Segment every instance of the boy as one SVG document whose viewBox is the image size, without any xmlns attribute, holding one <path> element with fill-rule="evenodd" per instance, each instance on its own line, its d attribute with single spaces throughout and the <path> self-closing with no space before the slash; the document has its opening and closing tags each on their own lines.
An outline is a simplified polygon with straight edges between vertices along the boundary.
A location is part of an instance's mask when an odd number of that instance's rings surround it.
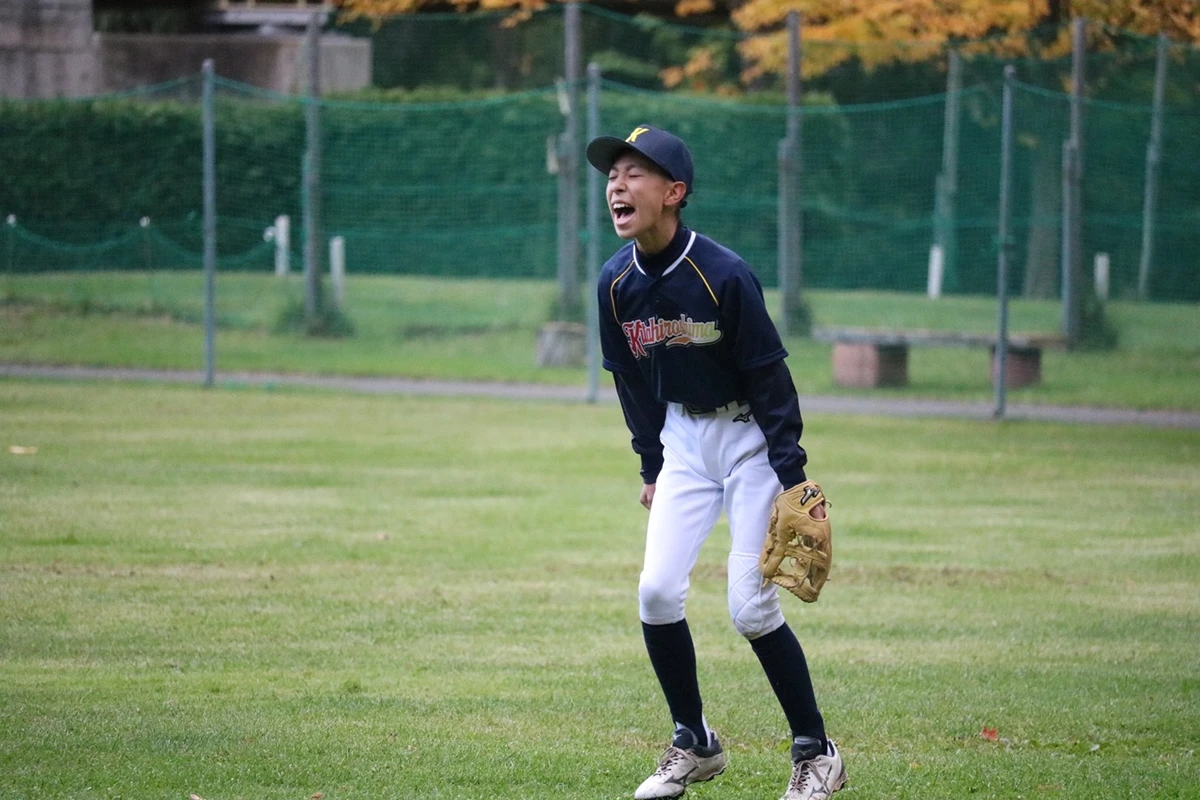
<svg viewBox="0 0 1200 800">
<path fill-rule="evenodd" d="M 807 457 L 798 442 L 803 428 L 796 391 L 784 360 L 787 354 L 766 310 L 759 281 L 737 254 L 684 226 L 679 214 L 693 188 L 692 154 L 680 138 L 650 125 L 639 125 L 627 138 L 600 137 L 587 144 L 588 162 L 608 176 L 606 199 L 617 235 L 628 241 L 604 266 L 599 282 L 600 334 L 605 368 L 612 372 L 643 480 L 639 502 L 649 510 L 645 560 L 639 583 L 639 612 L 647 651 L 675 724 L 674 737 L 655 770 L 635 791 L 636 800 L 680 797 L 689 784 L 712 779 L 725 770 L 726 755 L 704 717 L 696 672 L 695 652 L 684 610 L 690 575 L 702 544 L 725 507 L 733 540 L 728 559 L 728 606 L 735 628 L 750 641 L 792 729 L 792 775 L 782 800 L 825 800 L 845 783 L 845 770 L 835 744 L 827 739 L 801 646 L 781 615 L 776 586 L 763 581 L 758 564 L 774 499 L 781 491 L 804 482 Z"/>
</svg>

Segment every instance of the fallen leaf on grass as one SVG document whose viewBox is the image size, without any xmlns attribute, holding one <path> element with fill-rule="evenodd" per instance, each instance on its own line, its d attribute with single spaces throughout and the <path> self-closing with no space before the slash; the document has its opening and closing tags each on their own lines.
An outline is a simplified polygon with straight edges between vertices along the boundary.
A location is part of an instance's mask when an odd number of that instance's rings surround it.
<svg viewBox="0 0 1200 800">
<path fill-rule="evenodd" d="M 8 448 L 8 450 L 11 454 L 18 455 L 32 455 L 38 453 L 38 448 L 34 446 L 27 446 L 13 445 Z"/>
<path fill-rule="evenodd" d="M 202 800 L 204 799 L 194 793 L 189 796 L 189 800 Z"/>
<path fill-rule="evenodd" d="M 311 800 L 321 800 L 325 796 L 323 792 L 317 792 L 311 795 Z"/>
<path fill-rule="evenodd" d="M 998 728 L 989 728 L 985 726 L 982 730 L 980 735 L 984 739 L 988 741 L 994 742 L 998 741 Z"/>
</svg>

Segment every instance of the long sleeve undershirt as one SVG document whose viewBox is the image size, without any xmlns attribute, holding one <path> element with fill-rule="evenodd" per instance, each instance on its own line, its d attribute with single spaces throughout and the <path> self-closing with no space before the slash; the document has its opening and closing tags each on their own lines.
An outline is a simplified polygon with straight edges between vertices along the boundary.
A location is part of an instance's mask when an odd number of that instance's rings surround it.
<svg viewBox="0 0 1200 800">
<path fill-rule="evenodd" d="M 614 372 L 613 376 L 618 396 L 627 425 L 632 435 L 632 448 L 641 458 L 641 474 L 645 484 L 654 484 L 663 464 L 663 448 L 660 438 L 666 415 L 666 405 L 657 399 L 639 372 Z"/>
<path fill-rule="evenodd" d="M 785 490 L 806 481 L 805 469 L 807 454 L 799 442 L 803 428 L 803 424 L 796 391 L 786 363 L 781 359 L 770 364 L 742 372 L 747 397 L 752 413 L 767 441 L 769 461 Z"/>
</svg>

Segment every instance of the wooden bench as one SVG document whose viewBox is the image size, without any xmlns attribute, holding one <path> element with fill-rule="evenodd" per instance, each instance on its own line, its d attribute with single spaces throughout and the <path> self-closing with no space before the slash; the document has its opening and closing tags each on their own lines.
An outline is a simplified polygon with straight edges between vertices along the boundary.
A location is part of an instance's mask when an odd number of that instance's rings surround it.
<svg viewBox="0 0 1200 800">
<path fill-rule="evenodd" d="M 997 336 L 945 331 L 913 330 L 889 330 L 858 328 L 818 328 L 812 330 L 813 339 L 833 343 L 832 360 L 834 385 L 848 388 L 870 388 L 907 385 L 908 381 L 908 353 L 910 346 L 960 347 L 964 348 L 987 347 L 991 353 L 991 379 L 994 384 L 997 375 L 996 358 Z M 1041 356 L 1043 348 L 1063 346 L 1061 338 L 1053 336 L 1012 335 L 1008 337 L 1008 347 L 1005 362 L 1006 385 L 1010 388 L 1018 388 L 1041 382 Z"/>
</svg>

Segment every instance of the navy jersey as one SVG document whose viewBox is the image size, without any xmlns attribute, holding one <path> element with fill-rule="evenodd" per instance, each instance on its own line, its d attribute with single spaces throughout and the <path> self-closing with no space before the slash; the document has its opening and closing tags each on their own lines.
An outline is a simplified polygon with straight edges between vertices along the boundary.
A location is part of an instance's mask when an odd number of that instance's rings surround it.
<svg viewBox="0 0 1200 800">
<path fill-rule="evenodd" d="M 631 242 L 620 249 L 603 267 L 598 287 L 600 334 L 604 367 L 613 373 L 636 453 L 642 456 L 644 481 L 653 482 L 662 463 L 659 439 L 667 402 L 711 409 L 740 401 L 748 403 L 768 442 L 770 461 L 785 487 L 804 481 L 805 454 L 798 444 L 802 425 L 795 390 L 783 359 L 788 355 L 765 306 L 762 289 L 756 276 L 736 253 L 681 225 L 665 250 L 648 257 Z"/>
</svg>

